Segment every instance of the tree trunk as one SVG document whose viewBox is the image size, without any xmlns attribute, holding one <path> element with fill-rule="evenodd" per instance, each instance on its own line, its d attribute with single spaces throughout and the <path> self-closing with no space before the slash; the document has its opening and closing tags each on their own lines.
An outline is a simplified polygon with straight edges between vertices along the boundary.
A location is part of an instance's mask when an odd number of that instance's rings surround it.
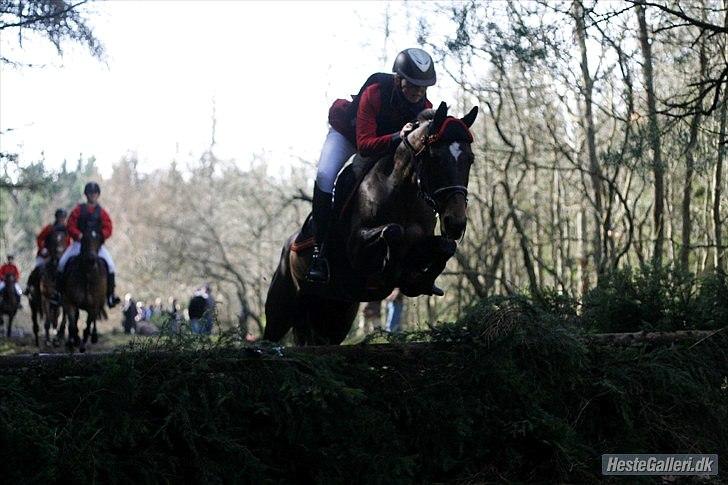
<svg viewBox="0 0 728 485">
<path fill-rule="evenodd" d="M 714 233 L 715 253 L 714 262 L 716 269 L 725 270 L 725 251 L 722 242 L 722 224 L 720 215 L 721 205 L 722 171 L 723 162 L 725 158 L 727 138 L 726 137 L 726 111 L 728 100 L 728 93 L 724 90 L 720 111 L 720 123 L 718 143 L 718 155 L 713 180 L 712 214 L 714 227 Z M 726 23 L 728 24 L 728 15 Z"/>
<path fill-rule="evenodd" d="M 654 179 L 654 198 L 653 217 L 654 245 L 652 261 L 654 265 L 658 267 L 662 265 L 662 259 L 664 248 L 664 167 L 661 152 L 661 143 L 657 117 L 656 100 L 654 85 L 651 45 L 648 35 L 647 24 L 645 15 L 644 0 L 637 0 L 636 6 L 639 28 L 639 36 L 643 60 L 643 74 L 647 97 L 649 130 L 649 140 L 653 154 L 652 164 Z"/>
<path fill-rule="evenodd" d="M 597 156 L 596 141 L 593 112 L 593 80 L 589 72 L 588 63 L 588 56 L 586 44 L 586 29 L 584 19 L 584 9 L 581 0 L 576 0 L 573 5 L 573 14 L 576 24 L 576 33 L 581 55 L 580 65 L 582 77 L 582 93 L 584 97 L 584 115 L 582 123 L 585 128 L 589 166 L 589 173 L 594 193 L 594 228 L 593 255 L 598 276 L 604 272 L 602 243 L 602 222 L 603 210 L 602 195 L 603 189 L 599 162 Z"/>
<path fill-rule="evenodd" d="M 694 154 L 694 150 L 697 145 L 698 131 L 701 121 L 701 110 L 697 109 L 691 120 L 689 138 L 685 151 L 686 170 L 681 211 L 682 219 L 682 242 L 679 255 L 679 262 L 680 268 L 685 271 L 689 271 L 689 259 L 691 248 L 691 242 L 692 224 L 691 217 L 692 185 L 695 163 Z M 704 81 L 707 61 L 706 56 L 705 36 L 704 36 L 700 46 L 699 61 L 700 81 Z M 703 16 L 705 11 L 703 8 Z"/>
</svg>

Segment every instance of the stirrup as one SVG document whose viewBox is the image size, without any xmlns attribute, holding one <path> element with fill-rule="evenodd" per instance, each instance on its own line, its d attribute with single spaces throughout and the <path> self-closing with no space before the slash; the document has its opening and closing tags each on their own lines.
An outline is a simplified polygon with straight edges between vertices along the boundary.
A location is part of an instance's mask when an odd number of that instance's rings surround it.
<svg viewBox="0 0 728 485">
<path fill-rule="evenodd" d="M 107 298 L 107 303 L 110 309 L 116 306 L 121 301 L 120 298 L 114 295 L 109 295 Z"/>
<path fill-rule="evenodd" d="M 329 280 L 329 266 L 328 262 L 321 252 L 318 246 L 316 246 L 312 257 L 306 277 L 307 280 L 312 283 L 326 284 Z"/>
</svg>

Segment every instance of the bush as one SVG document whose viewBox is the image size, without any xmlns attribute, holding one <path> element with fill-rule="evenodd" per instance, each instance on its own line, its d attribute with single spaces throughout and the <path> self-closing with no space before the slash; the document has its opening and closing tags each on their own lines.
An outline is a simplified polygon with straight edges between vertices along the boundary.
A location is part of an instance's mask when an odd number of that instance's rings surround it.
<svg viewBox="0 0 728 485">
<path fill-rule="evenodd" d="M 597 285 L 584 296 L 581 322 L 588 330 L 602 332 L 671 331 L 679 330 L 720 328 L 728 322 L 728 290 L 725 277 L 717 273 L 709 274 L 698 280 L 693 275 L 672 269 L 645 266 L 635 270 L 630 268 L 620 269 L 602 277 Z"/>
<path fill-rule="evenodd" d="M 493 297 L 475 303 L 458 322 L 444 323 L 427 331 L 386 337 L 398 342 L 421 341 L 415 345 L 367 345 L 343 347 L 338 351 L 302 351 L 264 344 L 246 348 L 243 333 L 227 332 L 219 338 L 200 338 L 184 331 L 174 337 L 148 341 L 103 358 L 57 359 L 41 364 L 5 368 L 0 377 L 0 474 L 5 482 L 44 483 L 50 481 L 103 482 L 287 483 L 576 482 L 600 482 L 601 453 L 728 453 L 728 332 L 720 332 L 695 344 L 678 343 L 665 347 L 610 347 L 590 341 L 572 299 L 548 291 L 535 300 L 525 296 Z M 632 325 L 695 325 L 699 318 L 725 311 L 726 280 L 716 275 L 703 277 L 697 292 L 669 293 L 687 289 L 687 283 L 672 275 L 621 271 L 591 292 L 588 318 L 592 328 L 609 328 L 608 315 L 624 315 Z M 692 321 L 683 307 L 698 304 Z"/>
</svg>

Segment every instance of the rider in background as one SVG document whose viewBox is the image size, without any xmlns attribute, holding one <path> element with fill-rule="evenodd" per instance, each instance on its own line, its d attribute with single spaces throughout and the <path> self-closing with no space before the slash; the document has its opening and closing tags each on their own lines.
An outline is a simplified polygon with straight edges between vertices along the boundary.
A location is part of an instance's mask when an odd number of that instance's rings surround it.
<svg viewBox="0 0 728 485">
<path fill-rule="evenodd" d="M 66 247 L 68 247 L 71 242 L 66 225 L 67 212 L 64 209 L 60 208 L 55 211 L 55 221 L 52 223 L 45 226 L 38 235 L 36 240 L 38 249 L 36 260 L 36 268 L 47 260 L 49 254 L 46 245 L 47 238 L 55 232 L 62 232 L 66 233 Z"/>
<path fill-rule="evenodd" d="M 426 98 L 426 89 L 436 83 L 436 75 L 433 61 L 429 54 L 417 47 L 400 51 L 393 65 L 393 74 L 377 73 L 371 75 L 351 102 L 343 99 L 336 99 L 329 111 L 330 129 L 321 152 L 313 196 L 313 216 L 316 244 L 307 277 L 310 282 L 327 283 L 329 278 L 329 266 L 324 254 L 324 245 L 329 229 L 332 204 L 332 194 L 336 177 L 346 161 L 357 151 L 364 156 L 383 156 L 394 152 L 404 136 L 412 129 L 411 121 L 424 109 L 432 108 L 432 103 Z"/>
<path fill-rule="evenodd" d="M 111 219 L 106 210 L 97 203 L 100 195 L 100 186 L 95 182 L 88 182 L 83 190 L 88 202 L 84 204 L 79 204 L 71 211 L 67 225 L 68 231 L 74 242 L 66 249 L 59 262 L 59 274 L 62 274 L 69 259 L 80 254 L 81 250 L 81 239 L 85 228 L 89 225 L 99 225 L 103 241 L 108 240 L 111 236 L 113 227 Z M 106 262 L 108 270 L 107 295 L 107 302 L 110 309 L 121 301 L 115 294 L 115 265 L 107 248 L 102 244 L 99 249 L 98 255 Z"/>
<path fill-rule="evenodd" d="M 11 254 L 7 254 L 7 261 L 4 265 L 0 266 L 0 295 L 5 288 L 5 279 L 7 275 L 13 275 L 15 279 L 15 290 L 18 296 L 19 307 L 22 308 L 21 297 L 22 293 L 22 289 L 19 283 L 20 279 L 20 273 L 18 267 L 14 263 L 14 256 Z"/>
</svg>

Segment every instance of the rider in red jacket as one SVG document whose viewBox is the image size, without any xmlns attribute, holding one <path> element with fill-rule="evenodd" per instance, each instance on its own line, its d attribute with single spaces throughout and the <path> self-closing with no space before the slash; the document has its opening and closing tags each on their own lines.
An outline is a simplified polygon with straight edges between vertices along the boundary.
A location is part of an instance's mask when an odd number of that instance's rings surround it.
<svg viewBox="0 0 728 485">
<path fill-rule="evenodd" d="M 100 195 L 100 186 L 95 182 L 88 182 L 83 190 L 88 202 L 84 204 L 78 204 L 72 211 L 69 217 L 67 226 L 68 232 L 74 241 L 66 250 L 59 261 L 59 279 L 69 259 L 73 256 L 79 255 L 81 250 L 80 241 L 83 235 L 83 228 L 91 224 L 98 226 L 104 242 L 111 237 L 113 229 L 112 221 L 107 211 L 98 204 L 98 199 Z M 110 308 L 121 302 L 115 294 L 115 266 L 107 247 L 102 243 L 98 255 L 106 262 L 108 270 L 107 293 L 107 302 Z"/>
<path fill-rule="evenodd" d="M 0 296 L 5 288 L 5 280 L 6 276 L 10 275 L 14 276 L 15 284 L 15 290 L 18 296 L 19 307 L 22 307 L 21 301 L 22 289 L 19 283 L 20 277 L 20 273 L 18 267 L 14 263 L 14 256 L 11 254 L 7 254 L 7 263 L 3 264 L 0 268 Z"/>
<path fill-rule="evenodd" d="M 426 97 L 426 88 L 435 84 L 436 76 L 433 59 L 424 51 L 416 48 L 410 48 L 399 53 L 393 65 L 393 74 L 379 73 L 371 75 L 351 102 L 341 99 L 335 101 L 329 111 L 330 130 L 321 152 L 313 197 L 313 214 L 316 244 L 307 277 L 310 282 L 327 283 L 329 278 L 328 263 L 323 254 L 330 221 L 332 194 L 335 178 L 348 158 L 358 150 L 363 156 L 383 156 L 394 152 L 407 131 L 411 130 L 410 122 L 414 120 L 422 110 L 433 107 Z"/>
<path fill-rule="evenodd" d="M 66 233 L 65 242 L 66 247 L 70 246 L 71 240 L 66 225 L 67 212 L 63 209 L 60 208 L 55 211 L 55 219 L 54 223 L 46 225 L 37 236 L 36 241 L 38 249 L 36 260 L 36 267 L 43 263 L 48 254 L 46 246 L 47 238 L 55 232 L 61 231 Z"/>
</svg>

